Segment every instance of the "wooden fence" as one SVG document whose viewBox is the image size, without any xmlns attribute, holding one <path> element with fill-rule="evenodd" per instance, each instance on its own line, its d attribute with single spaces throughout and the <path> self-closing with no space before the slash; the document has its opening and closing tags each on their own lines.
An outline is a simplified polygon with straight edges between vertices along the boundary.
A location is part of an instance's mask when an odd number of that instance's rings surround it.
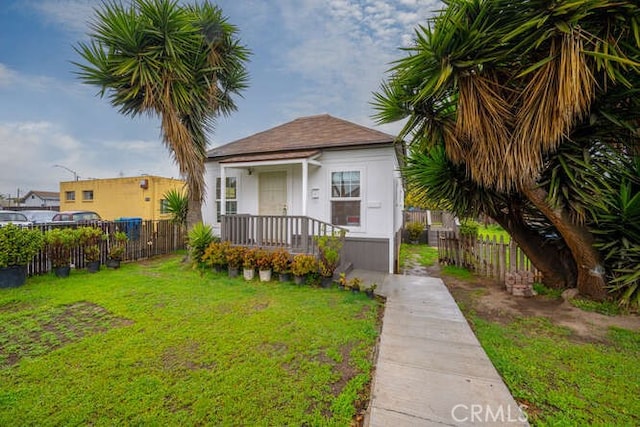
<svg viewBox="0 0 640 427">
<path fill-rule="evenodd" d="M 184 228 L 167 220 L 152 221 L 145 220 L 143 221 L 123 221 L 107 222 L 103 221 L 90 223 L 53 225 L 52 224 L 36 225 L 32 227 L 44 231 L 53 228 L 60 228 L 88 226 L 92 226 L 102 229 L 106 236 L 118 231 L 123 231 L 128 235 L 129 239 L 126 244 L 126 249 L 124 261 L 132 261 L 150 258 L 154 256 L 167 254 L 186 247 L 186 232 Z M 51 268 L 46 252 L 42 249 L 28 266 L 28 275 L 34 275 L 43 274 L 49 272 Z M 76 268 L 85 268 L 84 255 L 81 247 L 77 247 L 72 251 L 71 264 Z M 102 264 L 106 262 L 109 242 L 103 239 L 100 243 L 100 254 Z"/>
<path fill-rule="evenodd" d="M 477 239 L 463 237 L 453 232 L 440 232 L 438 239 L 438 251 L 440 263 L 459 266 L 469 269 L 477 274 L 498 279 L 503 282 L 507 273 L 527 271 L 533 273 L 535 281 L 542 281 L 542 275 L 540 271 L 535 268 L 531 262 L 513 240 L 506 244 L 501 236 L 499 240 L 481 236 Z"/>
</svg>

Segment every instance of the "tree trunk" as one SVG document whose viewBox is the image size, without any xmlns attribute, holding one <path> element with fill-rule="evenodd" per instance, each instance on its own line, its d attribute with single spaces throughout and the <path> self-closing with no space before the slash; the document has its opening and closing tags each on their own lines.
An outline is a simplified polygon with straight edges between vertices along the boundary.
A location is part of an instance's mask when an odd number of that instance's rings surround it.
<svg viewBox="0 0 640 427">
<path fill-rule="evenodd" d="M 202 202 L 199 197 L 193 198 L 189 196 L 188 210 L 187 215 L 187 230 L 191 230 L 195 224 L 202 222 Z"/>
<path fill-rule="evenodd" d="M 544 284 L 550 288 L 563 289 L 576 286 L 576 267 L 570 252 L 564 249 L 551 244 L 538 233 L 527 226 L 520 216 L 514 213 L 502 215 L 497 215 L 493 217 L 504 229 L 508 231 L 511 237 L 523 251 L 536 268 L 542 272 Z"/>
<path fill-rule="evenodd" d="M 538 187 L 528 187 L 522 189 L 522 194 L 530 200 L 536 207 L 556 228 L 563 238 L 570 250 L 577 269 L 577 287 L 580 294 L 599 301 L 606 298 L 606 282 L 604 276 L 604 269 L 601 264 L 600 255 L 593 245 L 594 241 L 591 232 L 585 227 L 574 223 L 565 209 L 559 208 L 554 208 L 547 202 L 547 192 Z"/>
</svg>

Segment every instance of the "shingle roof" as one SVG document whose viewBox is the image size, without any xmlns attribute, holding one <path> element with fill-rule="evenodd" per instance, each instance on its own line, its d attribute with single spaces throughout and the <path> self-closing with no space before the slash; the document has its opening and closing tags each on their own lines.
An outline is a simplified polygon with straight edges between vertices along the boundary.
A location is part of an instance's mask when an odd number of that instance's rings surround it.
<svg viewBox="0 0 640 427">
<path fill-rule="evenodd" d="M 30 190 L 24 197 L 25 199 L 29 196 L 31 195 L 35 195 L 44 200 L 46 199 L 49 200 L 59 200 L 59 192 L 49 191 Z"/>
<path fill-rule="evenodd" d="M 292 121 L 235 141 L 208 151 L 207 156 L 211 159 L 218 159 L 230 156 L 260 154 L 315 149 L 351 147 L 357 146 L 383 144 L 390 144 L 395 140 L 394 136 L 325 114 L 299 118 Z"/>
</svg>

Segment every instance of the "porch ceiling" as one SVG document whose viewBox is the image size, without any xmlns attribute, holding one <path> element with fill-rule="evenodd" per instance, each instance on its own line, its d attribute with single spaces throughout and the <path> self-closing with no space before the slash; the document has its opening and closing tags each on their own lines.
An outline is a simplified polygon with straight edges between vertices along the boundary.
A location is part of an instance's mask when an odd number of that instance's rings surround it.
<svg viewBox="0 0 640 427">
<path fill-rule="evenodd" d="M 240 163 L 261 162 L 277 160 L 295 160 L 309 158 L 319 154 L 321 150 L 305 150 L 303 151 L 284 152 L 276 153 L 271 153 L 253 154 L 234 156 L 220 161 L 220 163 L 226 164 L 233 163 Z"/>
</svg>

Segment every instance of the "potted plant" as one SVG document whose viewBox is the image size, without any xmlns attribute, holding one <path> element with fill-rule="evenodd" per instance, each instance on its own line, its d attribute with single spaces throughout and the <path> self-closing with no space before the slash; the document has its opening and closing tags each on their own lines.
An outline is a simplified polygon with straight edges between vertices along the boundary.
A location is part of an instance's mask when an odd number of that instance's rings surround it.
<svg viewBox="0 0 640 427">
<path fill-rule="evenodd" d="M 231 247 L 229 241 L 221 242 L 217 242 L 213 241 L 206 249 L 202 257 L 202 262 L 208 267 L 212 268 L 216 272 L 222 272 L 227 264 L 227 252 Z"/>
<path fill-rule="evenodd" d="M 237 277 L 239 274 L 239 270 L 242 265 L 244 257 L 245 248 L 241 246 L 230 246 L 226 251 L 226 258 L 228 269 L 228 273 L 229 277 Z"/>
<path fill-rule="evenodd" d="M 362 285 L 362 280 L 356 276 L 347 283 L 348 288 L 350 289 L 352 293 L 356 293 L 360 292 L 360 289 Z"/>
<path fill-rule="evenodd" d="M 341 272 L 339 275 L 338 284 L 341 290 L 342 289 L 347 289 L 347 281 L 346 274 L 345 272 Z"/>
<path fill-rule="evenodd" d="M 23 285 L 26 281 L 27 273 L 27 266 L 38 252 L 43 248 L 44 240 L 43 233 L 37 229 L 24 228 L 11 223 L 0 228 L 0 288 L 15 287 Z"/>
<path fill-rule="evenodd" d="M 340 258 L 340 252 L 343 246 L 345 231 L 341 231 L 338 233 L 333 233 L 315 237 L 319 252 L 319 272 L 322 277 L 322 287 L 329 287 L 333 280 L 333 276 L 335 271 L 338 266 Z"/>
<path fill-rule="evenodd" d="M 294 276 L 294 280 L 296 284 L 302 284 L 305 282 L 306 276 L 317 271 L 318 269 L 318 264 L 317 260 L 313 255 L 307 254 L 298 254 L 294 256 L 291 266 L 291 270 Z"/>
<path fill-rule="evenodd" d="M 371 299 L 373 299 L 375 295 L 374 292 L 377 287 L 377 285 L 378 284 L 374 283 L 369 286 L 364 288 L 364 291 L 367 296 Z M 362 288 L 361 291 L 363 290 Z"/>
<path fill-rule="evenodd" d="M 262 248 L 256 251 L 256 264 L 259 273 L 260 281 L 267 282 L 271 280 L 273 259 L 273 255 L 270 250 Z"/>
<path fill-rule="evenodd" d="M 69 228 L 54 228 L 46 231 L 44 234 L 45 249 L 53 271 L 57 277 L 68 277 L 70 273 L 71 254 L 72 250 L 79 242 L 79 233 L 77 229 Z"/>
<path fill-rule="evenodd" d="M 103 235 L 103 231 L 101 229 L 94 227 L 80 227 L 78 230 L 80 243 L 83 248 L 84 258 L 88 272 L 93 273 L 100 271 L 100 247 L 99 245 Z"/>
<path fill-rule="evenodd" d="M 273 251 L 272 258 L 273 272 L 279 275 L 279 282 L 286 282 L 290 281 L 291 263 L 291 255 L 286 249 L 281 248 Z"/>
<path fill-rule="evenodd" d="M 126 252 L 126 243 L 128 240 L 127 234 L 121 231 L 115 231 L 110 237 L 109 244 L 109 248 L 107 258 L 107 267 L 116 269 L 120 267 L 120 264 L 123 259 Z"/>
<path fill-rule="evenodd" d="M 252 280 L 255 276 L 256 258 L 257 250 L 254 248 L 246 248 L 244 252 L 242 267 L 243 265 L 243 273 L 244 279 L 248 281 Z"/>
</svg>

